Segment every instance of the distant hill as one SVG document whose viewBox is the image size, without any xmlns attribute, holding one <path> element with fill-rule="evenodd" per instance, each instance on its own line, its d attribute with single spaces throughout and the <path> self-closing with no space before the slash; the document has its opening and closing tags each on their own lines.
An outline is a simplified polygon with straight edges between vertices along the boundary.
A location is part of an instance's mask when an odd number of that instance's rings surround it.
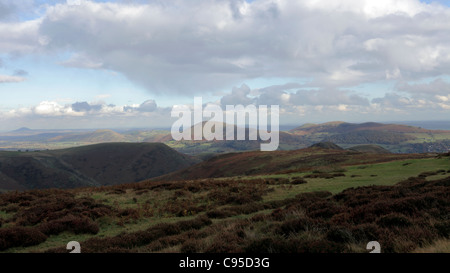
<svg viewBox="0 0 450 273">
<path fill-rule="evenodd" d="M 356 145 L 382 145 L 391 152 L 402 153 L 435 152 L 444 152 L 450 149 L 450 131 L 442 130 L 430 130 L 412 126 L 396 124 L 386 124 L 373 122 L 359 123 L 348 123 L 339 121 L 320 124 L 306 124 L 288 131 L 292 134 L 303 137 L 304 143 L 332 142 L 345 147 Z"/>
<path fill-rule="evenodd" d="M 166 174 L 189 166 L 200 161 L 180 153 L 161 143 L 104 143 L 73 148 L 38 152 L 0 152 L 0 189 L 7 190 L 18 190 L 44 188 L 72 188 L 88 186 L 111 185 L 134 182 Z"/>
<path fill-rule="evenodd" d="M 316 133 L 349 133 L 359 131 L 380 131 L 385 132 L 408 133 L 423 133 L 442 132 L 442 130 L 430 130 L 412 126 L 393 124 L 387 124 L 371 122 L 362 123 L 360 124 L 337 121 L 335 122 L 331 122 L 320 124 L 307 124 L 293 129 L 289 131 L 294 134 L 301 135 L 308 135 Z"/>
<path fill-rule="evenodd" d="M 387 154 L 391 153 L 390 151 L 380 146 L 376 145 L 358 145 L 356 146 L 355 146 L 348 148 L 348 150 L 366 153 L 383 154 Z"/>
<path fill-rule="evenodd" d="M 30 130 L 26 128 L 22 128 L 15 131 L 0 134 L 0 150 L 35 150 L 56 149 L 81 146 L 90 144 L 116 142 L 157 142 L 164 143 L 170 147 L 182 153 L 192 155 L 219 154 L 236 152 L 260 150 L 261 140 L 249 140 L 249 135 L 257 135 L 257 129 L 245 129 L 246 140 L 229 140 L 226 135 L 226 124 L 222 123 L 224 129 L 223 140 L 189 140 L 177 141 L 173 140 L 170 130 L 162 129 L 147 129 L 113 130 L 109 129 L 95 130 Z M 349 123 L 341 121 L 335 121 L 319 124 L 308 123 L 288 131 L 279 131 L 279 150 L 295 150 L 308 147 L 316 143 L 325 142 L 332 142 L 343 148 L 347 148 L 357 145 L 380 145 L 391 152 L 398 153 L 447 152 L 450 148 L 450 130 L 431 130 L 412 126 L 397 124 L 386 124 L 373 122 L 359 123 Z M 200 127 L 207 122 L 203 122 L 191 127 L 191 137 L 195 128 Z M 234 139 L 237 139 L 237 126 L 234 126 Z"/>
<path fill-rule="evenodd" d="M 93 132 L 85 133 L 74 134 L 70 134 L 59 136 L 49 139 L 49 141 L 70 142 L 94 143 L 117 142 L 121 142 L 127 140 L 124 136 L 114 131 L 106 129 L 101 130 L 97 130 Z"/>
<path fill-rule="evenodd" d="M 234 124 L 234 134 L 232 135 L 227 134 L 226 125 L 225 123 L 214 122 L 215 126 L 213 130 L 222 126 L 223 130 L 222 136 L 223 140 L 206 140 L 204 135 L 202 140 L 194 140 L 194 130 L 202 130 L 202 129 L 206 122 L 195 124 L 190 128 L 188 134 L 192 135 L 190 140 L 174 141 L 170 133 L 166 136 L 159 139 L 181 152 L 188 154 L 219 153 L 224 153 L 246 151 L 260 150 L 261 146 L 261 143 L 266 143 L 258 137 L 258 130 L 251 128 L 245 128 L 245 140 L 237 140 L 238 127 Z M 279 131 L 279 150 L 289 150 L 303 148 L 307 147 L 308 143 L 304 141 L 303 137 L 287 132 Z M 250 140 L 250 138 L 255 138 L 258 140 Z"/>
<path fill-rule="evenodd" d="M 25 127 L 21 127 L 21 128 L 11 131 L 12 132 L 27 132 L 32 131 L 32 129 Z"/>
<path fill-rule="evenodd" d="M 310 146 L 310 148 L 314 148 L 329 149 L 339 150 L 343 150 L 344 149 L 337 145 L 332 142 L 319 142 L 321 143 L 317 143 Z"/>
<path fill-rule="evenodd" d="M 347 133 L 342 133 L 329 136 L 324 139 L 331 142 L 343 144 L 389 144 L 394 145 L 399 144 L 403 142 L 412 141 L 416 139 L 416 137 L 407 134 L 390 131 L 364 130 L 360 130 L 356 131 L 352 131 Z"/>
</svg>

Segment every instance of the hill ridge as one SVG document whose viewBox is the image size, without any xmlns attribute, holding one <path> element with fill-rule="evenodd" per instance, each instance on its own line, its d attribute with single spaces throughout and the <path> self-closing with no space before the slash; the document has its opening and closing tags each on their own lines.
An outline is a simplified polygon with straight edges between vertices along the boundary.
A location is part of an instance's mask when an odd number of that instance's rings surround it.
<svg viewBox="0 0 450 273">
<path fill-rule="evenodd" d="M 102 143 L 70 148 L 37 152 L 0 152 L 0 188 L 5 190 L 45 188 L 71 188 L 91 186 L 111 185 L 136 182 L 169 173 L 192 165 L 199 162 L 199 160 L 180 153 L 162 143 Z"/>
</svg>

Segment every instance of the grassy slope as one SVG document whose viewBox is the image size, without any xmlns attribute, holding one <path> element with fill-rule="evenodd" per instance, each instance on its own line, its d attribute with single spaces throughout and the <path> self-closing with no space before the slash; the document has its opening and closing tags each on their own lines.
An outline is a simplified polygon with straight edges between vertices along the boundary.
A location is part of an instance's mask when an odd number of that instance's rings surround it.
<svg viewBox="0 0 450 273">
<path fill-rule="evenodd" d="M 352 151 L 315 148 L 299 149 L 301 150 L 287 151 L 263 152 L 257 151 L 251 152 L 233 153 L 217 156 L 189 168 L 156 179 L 166 180 L 187 179 L 194 179 L 214 177 L 227 177 L 243 175 L 257 175 L 279 173 L 285 173 L 301 171 L 305 172 L 313 169 L 322 168 L 333 168 L 334 166 L 377 163 L 403 159 L 433 157 L 433 155 L 419 154 L 378 154 L 367 156 L 367 154 Z"/>
</svg>

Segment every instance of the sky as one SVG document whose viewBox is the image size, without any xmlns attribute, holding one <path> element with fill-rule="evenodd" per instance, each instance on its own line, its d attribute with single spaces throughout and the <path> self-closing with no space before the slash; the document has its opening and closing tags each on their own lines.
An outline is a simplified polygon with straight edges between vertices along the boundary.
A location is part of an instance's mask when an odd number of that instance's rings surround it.
<svg viewBox="0 0 450 273">
<path fill-rule="evenodd" d="M 280 105 L 280 125 L 295 125 L 333 121 L 362 122 L 373 121 L 450 120 L 450 1 L 388 0 L 246 0 L 118 0 L 114 1 L 62 0 L 0 0 L 0 131 L 26 127 L 38 129 L 121 128 L 167 128 L 176 120 L 169 115 L 174 105 L 193 104 L 195 97 L 202 97 L 204 103 L 227 105 Z"/>
</svg>

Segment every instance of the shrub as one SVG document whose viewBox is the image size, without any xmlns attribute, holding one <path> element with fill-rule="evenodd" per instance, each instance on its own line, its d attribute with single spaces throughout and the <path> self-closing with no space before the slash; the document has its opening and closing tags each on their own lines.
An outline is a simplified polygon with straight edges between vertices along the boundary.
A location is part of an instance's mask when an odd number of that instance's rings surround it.
<svg viewBox="0 0 450 273">
<path fill-rule="evenodd" d="M 70 231 L 76 234 L 88 233 L 92 234 L 96 234 L 99 232 L 99 228 L 98 224 L 94 222 L 90 219 L 86 217 L 77 217 L 72 215 L 68 215 L 61 219 L 43 223 L 39 226 L 39 230 L 43 233 L 47 235 L 56 235 L 64 231 Z"/>
<path fill-rule="evenodd" d="M 340 243 L 350 243 L 355 241 L 351 231 L 345 228 L 337 227 L 333 227 L 327 232 L 326 237 L 329 240 L 333 242 Z"/>
<path fill-rule="evenodd" d="M 0 229 L 0 250 L 5 250 L 9 248 L 16 247 L 25 247 L 30 246 L 37 245 L 47 240 L 47 236 L 35 228 L 27 227 L 11 227 L 7 228 Z"/>
<path fill-rule="evenodd" d="M 215 236 L 212 242 L 207 248 L 204 252 L 211 253 L 233 253 L 242 252 L 241 245 L 244 242 L 242 233 L 241 235 L 239 229 L 237 230 L 232 230 Z"/>
<path fill-rule="evenodd" d="M 213 224 L 212 223 L 212 221 L 206 216 L 203 215 L 191 220 L 177 222 L 178 227 L 182 230 L 184 231 L 192 229 L 199 229 L 207 225 Z"/>
<path fill-rule="evenodd" d="M 220 219 L 227 218 L 233 216 L 234 216 L 234 212 L 228 210 L 222 209 L 218 209 L 214 210 L 207 212 L 207 217 L 215 219 Z"/>
<path fill-rule="evenodd" d="M 440 237 L 441 236 L 447 238 L 449 238 L 450 236 L 450 220 L 445 220 L 447 221 L 439 222 L 434 224 L 434 227 L 437 231 Z"/>
<path fill-rule="evenodd" d="M 288 236 L 292 233 L 297 233 L 301 232 L 315 229 L 319 229 L 322 227 L 322 223 L 320 221 L 310 218 L 306 216 L 307 217 L 302 217 L 298 219 L 288 220 L 282 223 L 276 232 L 281 235 Z"/>
<path fill-rule="evenodd" d="M 364 224 L 360 224 L 352 228 L 351 231 L 353 238 L 358 242 L 362 242 L 366 243 L 370 241 L 374 241 L 378 240 L 381 236 L 382 232 L 379 227 L 375 224 L 371 223 L 368 223 Z"/>
<path fill-rule="evenodd" d="M 298 184 L 306 184 L 307 182 L 307 181 L 301 178 L 296 178 L 298 179 L 293 179 L 291 182 L 291 184 L 297 185 Z"/>
<path fill-rule="evenodd" d="M 407 227 L 412 225 L 411 220 L 406 217 L 403 215 L 395 213 L 390 213 L 392 214 L 385 215 L 380 218 L 377 222 L 378 225 L 389 228 L 390 227 Z"/>
</svg>

